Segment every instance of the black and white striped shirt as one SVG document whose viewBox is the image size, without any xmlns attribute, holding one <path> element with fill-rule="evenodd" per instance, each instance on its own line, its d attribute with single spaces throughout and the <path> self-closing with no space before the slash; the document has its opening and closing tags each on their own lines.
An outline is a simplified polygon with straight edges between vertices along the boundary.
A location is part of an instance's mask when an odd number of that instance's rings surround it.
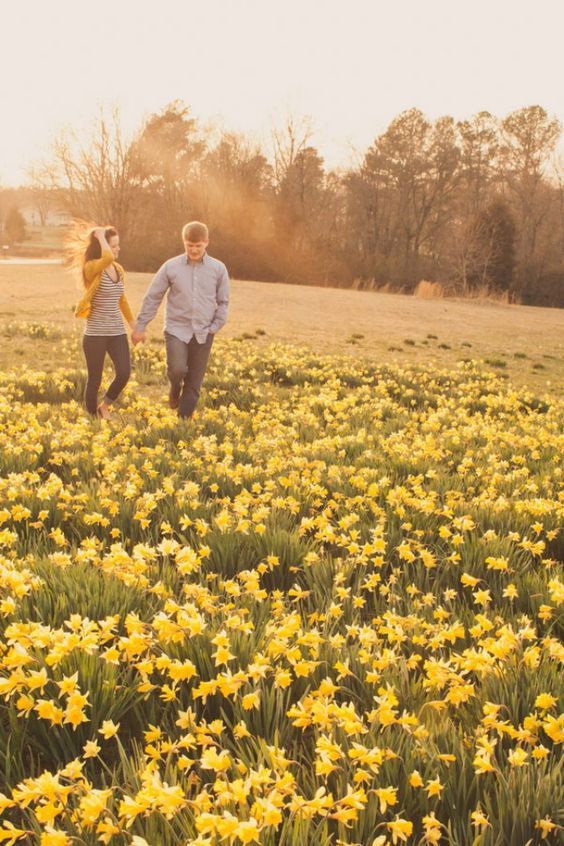
<svg viewBox="0 0 564 846">
<path fill-rule="evenodd" d="M 124 293 L 124 286 L 121 277 L 115 283 L 111 278 L 106 269 L 101 274 L 100 284 L 91 301 L 91 310 L 86 322 L 85 334 L 99 336 L 113 336 L 125 334 L 125 327 L 119 305 L 120 299 Z"/>
</svg>

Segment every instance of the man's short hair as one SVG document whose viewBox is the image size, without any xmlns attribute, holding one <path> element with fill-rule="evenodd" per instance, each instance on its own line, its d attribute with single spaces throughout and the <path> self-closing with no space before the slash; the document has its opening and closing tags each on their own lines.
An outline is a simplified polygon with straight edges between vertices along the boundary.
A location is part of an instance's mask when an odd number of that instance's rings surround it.
<svg viewBox="0 0 564 846">
<path fill-rule="evenodd" d="M 198 221 L 193 221 L 184 225 L 182 232 L 182 240 L 189 241 L 195 243 L 209 240 L 209 234 L 207 225 Z"/>
</svg>

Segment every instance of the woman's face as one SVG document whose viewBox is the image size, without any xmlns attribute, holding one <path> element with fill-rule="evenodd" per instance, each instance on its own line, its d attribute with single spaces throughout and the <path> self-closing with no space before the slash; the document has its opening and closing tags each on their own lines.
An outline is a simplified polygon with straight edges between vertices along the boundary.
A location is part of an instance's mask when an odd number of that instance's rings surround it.
<svg viewBox="0 0 564 846">
<path fill-rule="evenodd" d="M 109 246 L 113 253 L 114 258 L 118 258 L 120 250 L 119 235 L 111 236 L 108 242 Z"/>
</svg>

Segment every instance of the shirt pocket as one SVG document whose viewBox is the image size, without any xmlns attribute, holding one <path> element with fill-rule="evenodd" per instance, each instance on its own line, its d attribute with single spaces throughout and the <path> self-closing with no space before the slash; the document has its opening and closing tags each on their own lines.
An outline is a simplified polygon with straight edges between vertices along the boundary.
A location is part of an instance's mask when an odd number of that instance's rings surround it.
<svg viewBox="0 0 564 846">
<path fill-rule="evenodd" d="M 216 301 L 216 282 L 215 278 L 208 276 L 202 276 L 197 280 L 196 284 L 198 291 L 204 299 Z"/>
<path fill-rule="evenodd" d="M 196 290 L 197 301 L 200 307 L 204 319 L 211 320 L 215 311 L 217 305 L 216 298 L 216 284 L 214 279 L 209 277 L 202 277 L 197 281 Z"/>
</svg>

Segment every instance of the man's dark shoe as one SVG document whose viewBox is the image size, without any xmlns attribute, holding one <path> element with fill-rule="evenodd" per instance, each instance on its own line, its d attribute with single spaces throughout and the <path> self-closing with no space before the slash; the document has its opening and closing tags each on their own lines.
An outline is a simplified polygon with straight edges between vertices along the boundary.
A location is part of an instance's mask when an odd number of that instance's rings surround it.
<svg viewBox="0 0 564 846">
<path fill-rule="evenodd" d="M 169 405 L 171 409 L 178 409 L 179 405 L 180 394 L 180 390 L 171 388 L 169 392 Z"/>
</svg>

